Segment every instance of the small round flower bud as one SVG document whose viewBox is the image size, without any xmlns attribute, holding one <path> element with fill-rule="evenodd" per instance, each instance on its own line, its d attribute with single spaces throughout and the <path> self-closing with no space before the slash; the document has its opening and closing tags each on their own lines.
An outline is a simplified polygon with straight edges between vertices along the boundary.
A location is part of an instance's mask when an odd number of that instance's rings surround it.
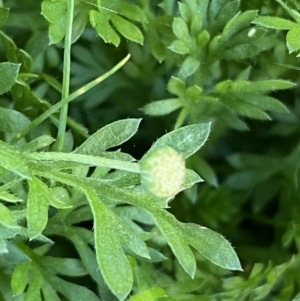
<svg viewBox="0 0 300 301">
<path fill-rule="evenodd" d="M 158 197 L 174 197 L 181 189 L 184 181 L 185 173 L 185 163 L 184 159 L 177 151 L 170 147 L 166 146 L 156 150 L 151 153 L 145 160 L 141 162 L 141 184 L 150 192 L 154 195 Z"/>
</svg>

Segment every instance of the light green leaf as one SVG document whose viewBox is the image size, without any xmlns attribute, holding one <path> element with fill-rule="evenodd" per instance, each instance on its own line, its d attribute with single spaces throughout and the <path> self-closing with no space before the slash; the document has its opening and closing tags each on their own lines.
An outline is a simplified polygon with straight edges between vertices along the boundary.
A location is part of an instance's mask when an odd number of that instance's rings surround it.
<svg viewBox="0 0 300 301">
<path fill-rule="evenodd" d="M 297 28 L 294 28 L 287 33 L 286 39 L 287 45 L 289 52 L 290 53 L 291 53 L 300 49 L 300 38 L 299 40 L 300 34 L 300 26 L 299 24 Z"/>
<path fill-rule="evenodd" d="M 130 301 L 153 301 L 158 299 L 158 298 L 166 296 L 166 293 L 164 289 L 160 287 L 156 286 L 154 286 L 152 287 L 139 292 L 131 297 L 129 300 Z"/>
<path fill-rule="evenodd" d="M 42 262 L 43 267 L 55 274 L 60 274 L 72 277 L 82 276 L 87 274 L 87 271 L 80 260 L 71 258 L 61 258 L 48 256 L 44 256 Z"/>
<path fill-rule="evenodd" d="M 158 227 L 162 233 L 165 237 L 174 254 L 185 271 L 187 273 L 193 278 L 196 270 L 196 262 L 193 253 L 187 243 L 187 239 L 179 229 L 178 225 L 179 223 L 174 216 L 166 211 L 162 210 L 154 210 L 150 213 L 152 213 L 154 219 Z"/>
<path fill-rule="evenodd" d="M 231 270 L 238 270 L 242 271 L 240 263 L 235 251 L 228 241 L 221 235 L 207 228 L 194 224 L 185 224 L 181 223 L 181 226 L 186 235 L 185 234 L 186 239 L 190 245 L 197 249 L 197 251 L 213 263 L 223 268 Z"/>
<path fill-rule="evenodd" d="M 49 274 L 47 274 L 47 279 L 48 281 L 56 291 L 68 298 L 68 300 L 73 301 L 85 300 L 94 301 L 100 301 L 100 300 L 95 294 L 95 293 L 83 286 L 71 283 L 53 275 Z"/>
<path fill-rule="evenodd" d="M 280 102 L 276 99 L 272 97 L 264 95 L 256 94 L 244 93 L 240 95 L 240 99 L 247 101 L 256 107 L 261 108 L 259 109 L 265 110 L 283 113 L 287 113 L 289 112 L 285 105 Z"/>
<path fill-rule="evenodd" d="M 72 235 L 70 237 L 70 230 L 68 233 L 68 237 L 73 243 L 83 263 L 88 271 L 90 275 L 96 282 L 99 286 L 99 292 L 102 299 L 100 300 L 113 300 L 114 296 L 113 296 L 111 291 L 110 291 L 105 283 L 103 278 L 98 267 L 98 265 L 95 252 L 83 241 L 82 237 L 78 235 L 78 228 L 73 227 L 72 231 Z"/>
<path fill-rule="evenodd" d="M 235 82 L 228 80 L 217 84 L 216 88 L 217 92 L 222 93 L 253 93 L 257 94 L 258 93 L 262 93 L 271 92 L 275 90 L 288 89 L 293 87 L 296 85 L 292 82 L 278 79 L 279 80 L 265 80 L 256 82 L 244 81 L 239 81 Z"/>
<path fill-rule="evenodd" d="M 28 282 L 28 272 L 30 268 L 31 263 L 29 262 L 25 262 L 18 264 L 15 268 L 12 277 L 11 284 L 12 290 L 14 295 L 18 295 L 23 293 L 25 289 Z"/>
<path fill-rule="evenodd" d="M 23 146 L 23 150 L 33 152 L 45 147 L 46 147 L 53 143 L 55 140 L 54 138 L 48 135 L 43 135 L 29 142 Z"/>
<path fill-rule="evenodd" d="M 209 7 L 208 13 L 208 17 L 211 23 L 212 22 L 216 20 L 216 18 L 224 6 L 228 3 L 227 0 L 214 0 L 216 1 L 211 1 Z M 229 3 L 231 3 L 230 1 Z"/>
<path fill-rule="evenodd" d="M 188 27 L 184 20 L 181 18 L 174 18 L 172 25 L 173 32 L 177 38 L 187 44 L 191 42 L 191 40 Z"/>
<path fill-rule="evenodd" d="M 5 201 L 8 202 L 14 203 L 18 202 L 22 202 L 23 200 L 10 193 L 7 191 L 0 188 L 0 199 Z"/>
<path fill-rule="evenodd" d="M 123 120 L 119 120 L 107 125 L 100 129 L 90 137 L 75 150 L 75 153 L 82 154 L 96 155 L 100 155 L 104 151 L 110 148 L 120 145 L 131 138 L 137 131 L 140 123 L 142 119 L 125 119 Z"/>
<path fill-rule="evenodd" d="M 48 211 L 49 199 L 53 197 L 47 185 L 34 176 L 31 180 L 28 180 L 29 188 L 27 203 L 27 215 L 28 231 L 30 239 L 36 238 L 43 231 L 47 224 L 48 220 Z"/>
<path fill-rule="evenodd" d="M 299 27 L 299 26 L 297 23 L 293 22 L 292 21 L 277 17 L 263 16 L 259 16 L 251 23 L 269 28 L 281 30 L 288 30 Z"/>
<path fill-rule="evenodd" d="M 204 124 L 189 125 L 178 129 L 166 134 L 158 139 L 151 147 L 147 153 L 142 160 L 143 160 L 153 151 L 159 148 L 166 146 L 172 147 L 178 152 L 183 155 L 184 158 L 187 158 L 193 154 L 201 148 L 204 144 L 208 137 L 210 130 L 210 123 L 202 123 Z"/>
<path fill-rule="evenodd" d="M 17 78 L 18 73 L 20 68 L 20 64 L 11 63 L 7 62 L 2 62 L 4 63 L 0 63 L 0 95 L 1 95 L 9 91 L 15 82 Z"/>
<path fill-rule="evenodd" d="M 197 59 L 191 56 L 188 56 L 184 61 L 181 66 L 178 73 L 179 77 L 185 79 L 195 73 L 197 69 L 198 69 L 200 65 L 200 61 Z"/>
<path fill-rule="evenodd" d="M 26 291 L 24 300 L 29 301 L 42 301 L 40 290 L 41 286 L 42 279 L 39 268 L 36 265 L 32 264 L 31 267 L 31 278 L 29 284 L 29 286 Z"/>
<path fill-rule="evenodd" d="M 4 149 L 0 148 L 0 166 L 4 167 L 5 169 L 9 170 L 14 173 L 21 177 L 29 179 L 31 178 L 31 175 L 29 170 L 24 161 L 24 158 L 18 154 L 18 152 L 13 153 Z"/>
<path fill-rule="evenodd" d="M 276 2 L 278 2 L 289 15 L 299 24 L 300 24 L 300 13 L 297 11 L 293 9 L 292 9 L 286 5 L 283 1 L 279 0 L 276 0 Z"/>
<path fill-rule="evenodd" d="M 0 257 L 3 253 L 4 254 L 9 252 L 7 248 L 6 241 L 4 238 L 0 237 Z"/>
<path fill-rule="evenodd" d="M 7 207 L 1 203 L 0 204 L 0 225 L 2 225 L 9 228 L 17 228 L 19 227 L 17 221 L 8 207 Z"/>
<path fill-rule="evenodd" d="M 43 295 L 45 299 L 45 301 L 61 301 L 61 300 L 57 293 L 52 287 L 49 283 L 45 282 L 46 283 L 43 283 L 42 289 Z"/>
<path fill-rule="evenodd" d="M 180 54 L 188 54 L 190 51 L 191 50 L 189 44 L 187 44 L 181 40 L 176 40 L 167 48 L 174 52 Z"/>
<path fill-rule="evenodd" d="M 148 104 L 142 108 L 141 109 L 145 114 L 155 116 L 159 116 L 168 114 L 174 111 L 183 106 L 182 101 L 178 98 L 170 98 L 172 99 L 168 99 L 156 101 L 149 104 Z"/>
<path fill-rule="evenodd" d="M 127 39 L 140 44 L 142 45 L 144 40 L 143 35 L 139 28 L 130 22 L 116 14 L 115 14 L 111 16 L 111 21 L 115 28 Z"/>
<path fill-rule="evenodd" d="M 182 80 L 176 77 L 172 76 L 168 83 L 168 84 L 167 88 L 169 92 L 183 98 L 185 93 L 186 87 L 185 82 Z"/>
<path fill-rule="evenodd" d="M 257 14 L 257 10 L 250 10 L 245 12 L 240 14 L 241 13 L 236 14 L 225 26 L 221 36 L 222 41 L 224 41 L 228 42 L 231 37 L 244 29 L 250 25 L 252 21 L 256 18 Z"/>
<path fill-rule="evenodd" d="M 130 265 L 122 249 L 120 242 L 121 238 L 119 235 L 123 235 L 128 236 L 129 232 L 126 228 L 126 226 L 123 222 L 123 227 L 120 225 L 122 224 L 114 214 L 100 201 L 95 193 L 91 191 L 85 193 L 88 198 L 94 215 L 95 241 L 95 245 L 98 263 L 103 276 L 107 284 L 112 291 L 120 300 L 124 300 L 131 290 L 133 283 L 133 276 Z M 143 241 L 138 243 L 137 238 L 131 237 L 136 240 L 128 247 L 133 248 L 135 252 L 144 257 L 148 251 Z"/>
<path fill-rule="evenodd" d="M 139 173 L 139 167 L 137 163 L 126 162 L 124 161 L 95 156 L 78 154 L 71 153 L 51 152 L 47 152 L 43 153 L 31 153 L 26 156 L 32 160 L 39 161 L 47 161 L 60 162 L 58 161 L 67 162 L 75 162 L 85 164 L 91 166 L 99 166 L 117 169 L 137 173 Z"/>
<path fill-rule="evenodd" d="M 179 8 L 180 13 L 183 19 L 188 25 L 191 20 L 193 15 L 193 14 L 191 10 L 188 5 L 184 3 L 178 2 Z"/>
<path fill-rule="evenodd" d="M 49 1 L 43 1 L 42 4 L 42 14 L 47 20 L 50 24 L 49 29 L 49 36 L 50 44 L 54 44 L 57 43 L 63 39 L 66 33 L 67 18 L 67 14 L 68 6 L 67 2 L 61 0 L 53 1 L 47 0 Z"/>
<path fill-rule="evenodd" d="M 103 11 L 103 10 L 99 11 L 91 10 L 90 13 L 90 20 L 91 24 L 96 30 L 99 35 L 103 40 L 106 43 L 111 43 L 115 46 L 118 46 L 120 43 L 120 38 L 118 34 L 116 32 L 111 26 L 109 22 L 110 16 Z"/>
</svg>

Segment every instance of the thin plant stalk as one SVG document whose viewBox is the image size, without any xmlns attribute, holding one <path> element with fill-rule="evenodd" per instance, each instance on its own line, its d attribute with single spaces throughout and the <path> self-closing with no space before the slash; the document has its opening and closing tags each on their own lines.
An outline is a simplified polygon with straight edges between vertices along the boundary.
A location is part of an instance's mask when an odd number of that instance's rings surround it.
<svg viewBox="0 0 300 301">
<path fill-rule="evenodd" d="M 130 58 L 130 54 L 129 54 L 117 64 L 110 70 L 89 83 L 80 88 L 59 102 L 54 105 L 34 120 L 14 137 L 10 142 L 13 144 L 26 135 L 37 126 L 57 111 L 66 104 L 70 102 L 80 96 L 94 87 L 103 81 L 108 78 L 121 68 L 129 59 Z"/>
<path fill-rule="evenodd" d="M 74 11 L 74 0 L 68 0 L 68 15 L 66 33 L 64 43 L 64 55 L 63 72 L 62 95 L 62 99 L 69 97 L 70 78 L 71 61 L 72 27 Z M 68 111 L 68 103 L 67 103 L 61 107 L 60 116 L 56 146 L 57 151 L 61 151 L 63 147 L 65 138 L 65 134 L 67 121 Z"/>
</svg>

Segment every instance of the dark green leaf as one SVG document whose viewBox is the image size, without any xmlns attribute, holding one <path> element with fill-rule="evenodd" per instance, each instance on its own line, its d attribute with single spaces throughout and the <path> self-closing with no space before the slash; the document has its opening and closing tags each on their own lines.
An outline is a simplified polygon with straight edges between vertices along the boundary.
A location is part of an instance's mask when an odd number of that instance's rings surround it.
<svg viewBox="0 0 300 301">
<path fill-rule="evenodd" d="M 19 112 L 11 109 L 5 108 L 0 107 L 0 122 L 1 126 L 0 130 L 1 132 L 16 133 L 20 131 L 24 128 L 30 124 L 30 121 L 26 116 Z"/>
<path fill-rule="evenodd" d="M 9 14 L 9 9 L 4 7 L 0 7 L 0 27 L 4 25 L 6 22 L 8 18 Z"/>
<path fill-rule="evenodd" d="M 9 91 L 15 82 L 20 68 L 20 64 L 11 63 L 7 62 L 3 62 L 5 63 L 0 63 L 0 95 L 5 93 Z"/>
</svg>

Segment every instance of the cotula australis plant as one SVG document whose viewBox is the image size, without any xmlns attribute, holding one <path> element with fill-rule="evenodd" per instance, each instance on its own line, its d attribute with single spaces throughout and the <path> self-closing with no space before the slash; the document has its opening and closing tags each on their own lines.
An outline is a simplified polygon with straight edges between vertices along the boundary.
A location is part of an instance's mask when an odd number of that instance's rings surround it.
<svg viewBox="0 0 300 301">
<path fill-rule="evenodd" d="M 196 187 L 203 179 L 211 186 L 219 186 L 215 172 L 199 153 L 212 131 L 209 143 L 213 145 L 228 128 L 243 131 L 250 127 L 244 117 L 264 121 L 288 112 L 287 107 L 275 97 L 274 92 L 295 87 L 295 82 L 284 78 L 290 70 L 282 65 L 294 65 L 300 44 L 295 37 L 299 30 L 299 13 L 279 0 L 274 4 L 252 7 L 239 1 L 199 0 L 174 1 L 124 0 L 64 0 L 18 1 L 1 2 L 0 13 L 0 56 L 0 132 L 0 300 L 71 300 L 126 300 L 137 301 L 166 300 L 244 300 L 255 297 L 263 287 L 258 278 L 254 291 L 247 289 L 251 283 L 238 274 L 235 278 L 230 272 L 243 270 L 234 248 L 221 234 L 199 224 L 181 222 L 168 210 L 179 196 L 192 204 L 200 195 Z M 138 161 L 121 146 L 137 133 L 142 119 L 136 117 L 139 106 L 144 114 L 154 116 L 168 115 L 165 126 L 173 129 L 160 136 Z M 241 178 L 236 173 L 228 177 L 227 186 L 240 184 L 266 180 L 277 170 L 270 162 L 264 173 Z M 157 100 L 149 103 L 132 100 L 138 85 Z M 259 9 L 280 14 L 287 12 L 295 21 L 290 21 L 282 17 L 259 16 Z M 251 276 L 267 274 L 272 272 L 256 266 Z M 237 156 L 229 161 L 238 168 L 245 168 Z M 283 160 L 287 165 L 298 154 L 294 153 Z M 286 39 L 279 34 L 275 30 L 289 30 Z M 100 128 L 90 135 L 85 126 Z M 275 280 L 267 288 L 279 287 Z M 281 265 L 282 273 L 288 270 L 287 265 Z M 289 297 L 297 295 L 291 288 Z M 121 118 L 124 112 L 132 115 Z"/>
</svg>

